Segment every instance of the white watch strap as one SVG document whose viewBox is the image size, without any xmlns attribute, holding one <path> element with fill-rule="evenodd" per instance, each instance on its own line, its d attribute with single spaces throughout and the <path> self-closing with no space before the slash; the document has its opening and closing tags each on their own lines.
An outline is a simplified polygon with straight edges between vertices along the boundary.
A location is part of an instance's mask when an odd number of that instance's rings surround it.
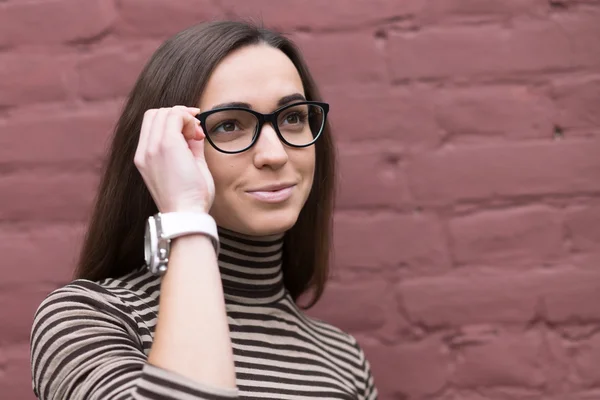
<svg viewBox="0 0 600 400">
<path fill-rule="evenodd" d="M 189 212 L 172 212 L 168 213 L 159 213 L 163 239 L 173 239 L 182 236 L 199 233 L 209 236 L 212 239 L 217 255 L 219 250 L 219 241 L 217 227 L 215 220 L 208 214 Z"/>
</svg>

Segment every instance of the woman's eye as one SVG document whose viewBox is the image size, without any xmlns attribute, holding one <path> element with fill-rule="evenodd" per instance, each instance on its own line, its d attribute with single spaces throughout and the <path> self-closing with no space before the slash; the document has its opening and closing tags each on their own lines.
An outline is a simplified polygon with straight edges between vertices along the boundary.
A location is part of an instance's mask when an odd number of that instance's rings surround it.
<svg viewBox="0 0 600 400">
<path fill-rule="evenodd" d="M 299 116 L 296 114 L 290 114 L 292 115 L 288 115 L 286 119 L 288 123 L 298 123 L 299 121 Z"/>
<path fill-rule="evenodd" d="M 218 131 L 225 132 L 232 132 L 236 130 L 236 123 L 232 121 L 227 121 L 220 124 L 213 129 L 214 132 L 220 132 Z"/>
<path fill-rule="evenodd" d="M 285 122 L 289 124 L 299 124 L 304 122 L 305 121 L 305 117 L 303 113 L 297 112 L 296 112 L 288 114 L 285 118 Z"/>
</svg>

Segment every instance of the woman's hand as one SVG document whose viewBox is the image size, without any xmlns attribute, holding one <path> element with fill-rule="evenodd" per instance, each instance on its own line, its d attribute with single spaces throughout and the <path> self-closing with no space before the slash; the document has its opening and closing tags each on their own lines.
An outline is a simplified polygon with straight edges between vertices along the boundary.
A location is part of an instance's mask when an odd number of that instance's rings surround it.
<svg viewBox="0 0 600 400">
<path fill-rule="evenodd" d="M 138 145 L 134 159 L 134 163 L 138 169 L 160 212 L 188 211 L 205 213 L 209 211 L 213 203 L 215 192 L 214 182 L 206 163 L 204 156 L 204 134 L 195 116 L 200 110 L 196 108 L 181 106 L 176 106 L 171 108 L 149 109 L 144 115 Z"/>
</svg>

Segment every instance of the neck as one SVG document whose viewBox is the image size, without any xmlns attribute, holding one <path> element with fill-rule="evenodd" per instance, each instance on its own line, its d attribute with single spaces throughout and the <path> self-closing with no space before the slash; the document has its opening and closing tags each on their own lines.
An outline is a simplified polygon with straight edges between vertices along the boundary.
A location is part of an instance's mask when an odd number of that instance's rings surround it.
<svg viewBox="0 0 600 400">
<path fill-rule="evenodd" d="M 285 294 L 282 269 L 282 251 L 284 234 L 280 234 L 260 237 L 244 235 L 219 227 L 219 233 L 221 248 L 218 259 L 225 299 L 236 303 L 251 304 L 266 304 L 275 302 L 282 298 Z"/>
</svg>

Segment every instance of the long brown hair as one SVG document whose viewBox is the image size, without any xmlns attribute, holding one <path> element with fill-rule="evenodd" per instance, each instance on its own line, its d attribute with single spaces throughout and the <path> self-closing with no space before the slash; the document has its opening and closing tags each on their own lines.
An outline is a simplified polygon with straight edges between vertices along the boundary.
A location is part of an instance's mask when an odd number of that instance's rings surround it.
<svg viewBox="0 0 600 400">
<path fill-rule="evenodd" d="M 307 100 L 321 101 L 317 87 L 300 52 L 292 42 L 277 32 L 244 22 L 221 21 L 206 23 L 190 27 L 164 42 L 156 51 L 143 69 L 130 94 L 117 123 L 75 274 L 76 278 L 96 280 L 124 275 L 143 265 L 143 238 L 146 219 L 159 211 L 133 162 L 144 112 L 148 109 L 178 105 L 196 106 L 211 73 L 223 58 L 238 48 L 254 44 L 265 43 L 278 49 L 288 56 L 296 67 L 302 80 Z M 315 145 L 316 161 L 313 187 L 296 223 L 285 235 L 283 250 L 283 273 L 285 286 L 295 301 L 311 288 L 313 294 L 305 309 L 312 307 L 322 295 L 329 273 L 329 260 L 335 187 L 335 150 L 328 123 Z"/>
</svg>

